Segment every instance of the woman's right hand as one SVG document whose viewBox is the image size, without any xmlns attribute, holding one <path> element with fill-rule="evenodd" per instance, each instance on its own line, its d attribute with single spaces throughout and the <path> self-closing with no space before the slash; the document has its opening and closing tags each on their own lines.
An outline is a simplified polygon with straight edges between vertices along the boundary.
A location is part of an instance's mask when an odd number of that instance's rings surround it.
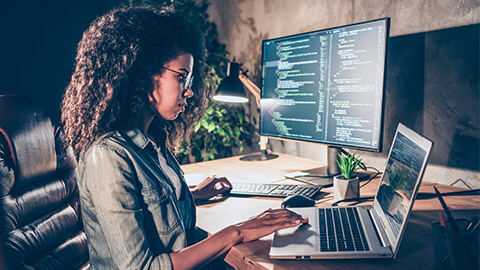
<svg viewBox="0 0 480 270">
<path fill-rule="evenodd" d="M 287 209 L 268 209 L 259 215 L 251 218 L 245 222 L 239 223 L 233 226 L 236 230 L 237 229 L 240 235 L 239 243 L 244 242 L 249 242 L 260 238 L 270 234 L 278 230 L 296 226 L 304 223 L 308 223 L 308 218 L 304 218 L 300 215 Z"/>
<path fill-rule="evenodd" d="M 175 269 L 189 269 L 201 267 L 229 250 L 235 245 L 244 242 L 249 242 L 270 234 L 278 230 L 296 226 L 300 224 L 309 222 L 307 218 L 303 218 L 299 215 L 287 209 L 269 209 L 258 215 L 244 222 L 239 223 L 235 225 L 229 226 L 196 244 L 176 252 L 170 253 L 171 260 Z M 184 258 L 190 258 L 187 260 Z"/>
</svg>

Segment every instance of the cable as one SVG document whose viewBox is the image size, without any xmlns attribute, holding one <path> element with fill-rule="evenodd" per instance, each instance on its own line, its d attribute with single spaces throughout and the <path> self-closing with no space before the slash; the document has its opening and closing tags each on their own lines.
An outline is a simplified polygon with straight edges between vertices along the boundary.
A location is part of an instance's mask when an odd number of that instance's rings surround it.
<svg viewBox="0 0 480 270">
<path fill-rule="evenodd" d="M 442 197 L 449 196 L 461 196 L 476 195 L 480 195 L 480 189 L 476 189 L 474 190 L 468 190 L 462 191 L 448 192 L 442 193 Z M 338 206 L 339 203 L 346 202 L 352 202 L 354 203 L 348 205 L 351 206 L 374 199 L 374 196 L 368 196 L 370 197 L 353 198 L 336 201 L 337 202 L 332 203 L 332 206 Z M 422 200 L 435 198 L 438 196 L 437 195 L 433 193 L 419 192 L 417 195 L 416 200 Z"/>
<path fill-rule="evenodd" d="M 375 174 L 369 178 L 367 182 L 363 183 L 360 187 L 361 188 L 370 183 L 373 179 L 377 177 L 379 175 L 384 173 L 380 171 L 374 167 L 366 167 L 366 169 L 372 169 L 376 171 L 376 174 Z"/>
<path fill-rule="evenodd" d="M 338 206 L 339 203 L 344 202 L 354 202 L 354 204 L 349 204 L 352 205 L 353 205 L 364 202 L 371 200 L 373 200 L 374 197 L 372 197 L 368 196 L 370 197 L 353 198 L 340 200 L 335 202 L 330 205 L 333 206 Z"/>
<path fill-rule="evenodd" d="M 467 190 L 461 191 L 447 192 L 440 194 L 443 196 L 441 197 L 450 196 L 461 196 L 476 195 L 480 195 L 480 189 L 476 189 L 472 190 Z M 428 199 L 435 198 L 438 196 L 434 193 L 423 192 L 419 192 L 417 195 L 417 199 Z"/>
<path fill-rule="evenodd" d="M 464 181 L 464 180 L 460 178 L 456 180 L 450 184 L 448 185 L 453 186 L 457 183 L 460 182 L 462 183 L 467 187 L 472 190 L 473 188 Z"/>
</svg>

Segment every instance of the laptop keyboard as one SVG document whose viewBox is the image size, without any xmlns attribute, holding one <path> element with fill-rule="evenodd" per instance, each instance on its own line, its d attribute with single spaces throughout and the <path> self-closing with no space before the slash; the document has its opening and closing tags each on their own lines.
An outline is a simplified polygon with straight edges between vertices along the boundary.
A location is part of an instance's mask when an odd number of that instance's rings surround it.
<svg viewBox="0 0 480 270">
<path fill-rule="evenodd" d="M 336 207 L 332 208 L 323 208 L 319 209 L 320 244 L 320 251 L 368 251 L 369 248 L 363 228 L 361 225 L 357 209 L 348 207 L 344 208 L 340 207 Z"/>
</svg>

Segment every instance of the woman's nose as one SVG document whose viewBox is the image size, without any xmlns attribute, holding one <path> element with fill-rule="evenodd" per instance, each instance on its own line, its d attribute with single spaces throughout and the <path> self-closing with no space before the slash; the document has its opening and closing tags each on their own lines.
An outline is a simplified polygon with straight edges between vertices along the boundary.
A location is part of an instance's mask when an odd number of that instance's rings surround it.
<svg viewBox="0 0 480 270">
<path fill-rule="evenodd" d="M 185 98 L 190 98 L 194 96 L 193 90 L 189 87 L 185 90 L 184 95 Z"/>
</svg>

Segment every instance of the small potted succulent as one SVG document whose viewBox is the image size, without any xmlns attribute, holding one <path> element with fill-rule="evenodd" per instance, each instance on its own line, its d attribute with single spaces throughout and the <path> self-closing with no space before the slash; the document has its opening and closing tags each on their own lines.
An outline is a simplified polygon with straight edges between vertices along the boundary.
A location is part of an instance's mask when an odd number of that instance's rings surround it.
<svg viewBox="0 0 480 270">
<path fill-rule="evenodd" d="M 341 152 L 338 155 L 337 164 L 340 170 L 341 174 L 334 177 L 334 196 L 335 200 L 341 200 L 355 198 L 359 198 L 359 177 L 354 173 L 360 168 L 364 168 L 364 164 L 362 163 L 362 159 L 354 153 L 352 154 Z"/>
</svg>

